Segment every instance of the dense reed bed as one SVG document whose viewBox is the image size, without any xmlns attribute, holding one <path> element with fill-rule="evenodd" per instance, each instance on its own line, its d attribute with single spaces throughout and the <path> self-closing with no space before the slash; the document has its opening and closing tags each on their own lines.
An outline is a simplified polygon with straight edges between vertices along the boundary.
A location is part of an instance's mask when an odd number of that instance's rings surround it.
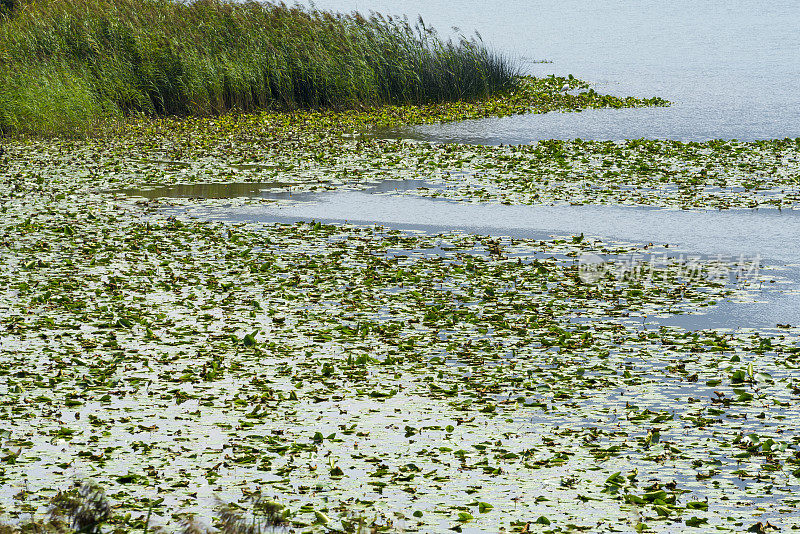
<svg viewBox="0 0 800 534">
<path fill-rule="evenodd" d="M 444 41 L 420 20 L 416 23 L 380 16 L 343 15 L 281 4 L 211 0 L 182 3 L 169 0 L 44 0 L 26 3 L 4 0 L 7 5 L 0 17 L 0 132 L 59 133 L 86 132 L 102 121 L 140 112 L 150 115 L 213 115 L 232 110 L 319 108 L 345 109 L 387 104 L 416 104 L 480 98 L 515 84 L 517 69 L 505 58 L 490 51 L 478 37 Z"/>
</svg>

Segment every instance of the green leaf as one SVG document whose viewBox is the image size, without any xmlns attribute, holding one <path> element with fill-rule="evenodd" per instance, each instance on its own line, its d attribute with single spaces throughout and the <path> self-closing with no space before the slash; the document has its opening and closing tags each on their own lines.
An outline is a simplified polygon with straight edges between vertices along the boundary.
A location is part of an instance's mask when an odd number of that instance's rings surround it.
<svg viewBox="0 0 800 534">
<path fill-rule="evenodd" d="M 653 502 L 658 499 L 658 500 L 662 500 L 666 499 L 667 495 L 666 491 L 660 490 L 655 490 L 657 491 L 648 492 L 642 495 L 642 498 L 648 502 Z"/>
<path fill-rule="evenodd" d="M 623 496 L 626 503 L 633 504 L 642 505 L 647 504 L 648 501 L 636 495 L 630 494 L 626 494 Z"/>
<path fill-rule="evenodd" d="M 698 527 L 700 526 L 708 523 L 708 519 L 704 518 L 700 518 L 693 516 L 692 518 L 688 519 L 685 520 L 685 524 L 688 526 L 693 527 Z"/>
<path fill-rule="evenodd" d="M 344 476 L 344 472 L 342 470 L 339 466 L 334 466 L 330 471 L 330 475 L 333 477 L 340 477 Z"/>
<path fill-rule="evenodd" d="M 671 511 L 668 507 L 661 505 L 655 505 L 654 508 L 656 512 L 659 516 L 666 517 L 672 514 L 672 509 Z"/>
<path fill-rule="evenodd" d="M 257 330 L 249 334 L 245 335 L 242 341 L 245 347 L 253 347 L 257 344 L 256 337 L 257 333 L 258 335 L 259 330 Z"/>
</svg>

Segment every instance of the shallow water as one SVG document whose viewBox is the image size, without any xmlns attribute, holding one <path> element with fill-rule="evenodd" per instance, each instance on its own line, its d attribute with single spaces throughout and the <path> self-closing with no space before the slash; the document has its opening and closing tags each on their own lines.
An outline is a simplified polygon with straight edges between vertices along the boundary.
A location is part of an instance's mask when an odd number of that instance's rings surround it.
<svg viewBox="0 0 800 534">
<path fill-rule="evenodd" d="M 800 5 L 790 0 L 765 3 L 752 0 L 733 3 L 717 0 L 701 3 L 684 0 L 673 2 L 626 2 L 611 0 L 589 3 L 572 0 L 563 2 L 519 1 L 504 2 L 499 10 L 477 0 L 419 2 L 378 0 L 317 0 L 317 7 L 342 11 L 360 10 L 409 15 L 412 20 L 420 12 L 427 23 L 445 33 L 454 25 L 468 34 L 477 29 L 485 41 L 507 55 L 521 59 L 525 70 L 536 75 L 571 74 L 596 84 L 596 91 L 641 97 L 660 96 L 673 102 L 671 108 L 611 110 L 592 110 L 577 114 L 554 113 L 413 127 L 386 134 L 437 141 L 449 141 L 481 144 L 526 143 L 542 139 L 595 139 L 666 138 L 682 140 L 735 139 L 746 140 L 800 136 L 800 87 L 795 82 L 800 76 Z M 538 60 L 549 60 L 553 63 L 534 63 Z"/>
<path fill-rule="evenodd" d="M 674 325 L 690 329 L 711 328 L 759 328 L 773 329 L 779 324 L 800 324 L 800 250 L 793 244 L 800 233 L 800 212 L 789 210 L 676 210 L 607 206 L 515 206 L 481 203 L 463 203 L 397 194 L 374 194 L 378 191 L 339 191 L 323 193 L 306 192 L 296 195 L 290 203 L 250 205 L 221 204 L 189 207 L 187 213 L 201 218 L 234 222 L 274 223 L 315 220 L 327 223 L 349 223 L 359 225 L 377 225 L 396 229 L 434 234 L 456 231 L 500 237 L 543 239 L 553 236 L 572 236 L 582 234 L 611 242 L 669 245 L 655 256 L 656 260 L 668 256 L 690 262 L 695 256 L 725 262 L 760 266 L 756 272 L 767 280 L 751 291 L 754 302 L 732 302 L 725 299 L 703 316 L 673 316 L 650 320 L 652 324 Z M 606 259 L 622 264 L 637 258 L 609 257 Z M 394 183 L 384 184 L 383 191 L 404 188 Z M 408 188 L 424 186 L 415 181 Z"/>
<path fill-rule="evenodd" d="M 485 235 L 536 238 L 548 235 L 584 235 L 633 242 L 668 244 L 694 254 L 759 257 L 772 262 L 800 264 L 800 252 L 795 245 L 796 236 L 800 234 L 800 212 L 793 210 L 676 210 L 611 206 L 519 206 L 482 203 L 466 203 L 404 195 L 376 195 L 369 191 L 343 191 L 296 194 L 297 203 L 197 208 L 192 210 L 212 218 L 234 221 L 273 222 L 292 220 L 312 220 L 370 225 L 375 224 L 407 230 L 421 230 L 438 233 L 456 230 Z M 269 198 L 266 192 L 258 196 Z"/>
<path fill-rule="evenodd" d="M 257 197 L 267 193 L 273 193 L 277 190 L 288 190 L 291 184 L 278 182 L 271 182 L 267 183 L 231 183 L 225 184 L 213 183 L 191 184 L 180 184 L 116 190 L 112 192 L 130 196 L 140 196 L 148 199 L 171 198 L 209 198 L 218 199 L 222 198 Z"/>
<path fill-rule="evenodd" d="M 166 198 L 207 199 L 262 198 L 269 199 L 291 199 L 295 200 L 314 199 L 320 195 L 315 192 L 303 191 L 292 193 L 292 189 L 296 185 L 288 182 L 243 182 L 238 183 L 207 183 L 181 184 L 122 189 L 111 191 L 112 193 L 146 198 L 150 200 Z M 361 182 L 357 185 L 366 193 L 402 192 L 422 188 L 431 189 L 440 187 L 421 180 L 382 180 L 375 182 Z"/>
</svg>

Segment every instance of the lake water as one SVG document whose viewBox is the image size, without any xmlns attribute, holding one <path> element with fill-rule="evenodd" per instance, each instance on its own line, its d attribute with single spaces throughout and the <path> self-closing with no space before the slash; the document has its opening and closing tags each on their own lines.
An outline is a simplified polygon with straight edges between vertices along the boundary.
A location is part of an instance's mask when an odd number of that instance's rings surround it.
<svg viewBox="0 0 800 534">
<path fill-rule="evenodd" d="M 194 302 L 198 295 L 158 290 L 154 297 L 176 299 L 165 335 L 175 338 L 174 347 L 128 339 L 124 329 L 117 330 L 126 353 L 100 364 L 115 366 L 124 359 L 126 380 L 106 380 L 119 402 L 114 404 L 94 400 L 50 409 L 24 429 L 17 454 L 25 453 L 26 477 L 0 488 L 0 508 L 9 508 L 24 488 L 54 487 L 67 477 L 109 473 L 114 478 L 143 471 L 147 461 L 167 459 L 147 481 L 149 499 L 163 490 L 155 485 L 181 475 L 201 514 L 219 493 L 226 500 L 239 499 L 238 491 L 218 491 L 227 483 L 263 484 L 266 496 L 295 501 L 299 494 L 338 511 L 340 503 L 367 503 L 369 498 L 405 513 L 423 507 L 427 531 L 455 530 L 452 520 L 429 519 L 454 503 L 464 510 L 468 501 L 485 499 L 497 507 L 488 517 L 523 509 L 530 520 L 558 509 L 580 516 L 581 524 L 601 526 L 611 513 L 576 493 L 601 488 L 609 472 L 631 473 L 626 490 L 639 495 L 651 481 L 670 481 L 690 492 L 681 499 L 711 501 L 711 514 L 748 519 L 735 525 L 742 531 L 755 521 L 770 521 L 788 531 L 797 520 L 796 478 L 790 478 L 792 466 L 787 461 L 772 487 L 765 464 L 743 458 L 727 439 L 761 435 L 764 452 L 769 450 L 767 435 L 797 451 L 797 439 L 789 421 L 798 419 L 796 396 L 778 406 L 772 403 L 788 399 L 797 379 L 795 363 L 775 366 L 771 355 L 755 357 L 756 370 L 773 372 L 778 385 L 758 384 L 769 394 L 748 406 L 735 400 L 724 422 L 690 414 L 723 414 L 710 382 L 673 371 L 681 352 L 627 337 L 637 350 L 599 358 L 587 350 L 555 352 L 533 347 L 501 372 L 541 381 L 533 398 L 547 398 L 550 408 L 509 418 L 508 395 L 462 422 L 473 399 L 494 400 L 492 390 L 464 373 L 460 399 L 435 400 L 415 395 L 413 373 L 427 367 L 418 377 L 425 390 L 443 381 L 445 367 L 433 362 L 409 365 L 410 373 L 374 365 L 358 379 L 367 385 L 375 376 L 406 388 L 392 398 L 316 396 L 334 391 L 333 381 L 306 386 L 305 396 L 301 379 L 318 380 L 317 365 L 310 357 L 337 358 L 352 350 L 374 349 L 348 340 L 348 345 L 322 344 L 303 330 L 269 328 L 281 350 L 258 352 L 260 360 L 243 365 L 248 356 L 239 354 L 220 381 L 188 381 L 183 379 L 218 341 L 210 336 L 194 349 L 190 343 L 200 314 L 216 314 L 233 333 L 239 324 L 240 293 L 215 291 L 210 286 L 198 289 L 200 306 Z M 412 2 L 405 0 L 317 0 L 316 6 L 341 11 L 374 9 L 390 13 L 422 14 L 428 23 L 445 30 L 455 24 L 467 32 L 477 28 L 486 40 L 505 53 L 519 58 L 529 74 L 571 74 L 594 83 L 597 91 L 621 95 L 662 96 L 674 102 L 672 108 L 595 111 L 533 115 L 425 126 L 383 133 L 387 137 L 408 137 L 437 142 L 515 144 L 553 138 L 616 139 L 647 137 L 686 140 L 800 137 L 800 4 L 793 2 L 701 2 L 513 1 L 498 3 L 474 0 Z M 508 237 L 541 239 L 582 234 L 609 242 L 654 243 L 662 253 L 667 243 L 670 256 L 695 255 L 762 262 L 762 282 L 746 290 L 749 300 L 724 299 L 701 315 L 675 315 L 668 309 L 657 317 L 638 316 L 616 321 L 635 321 L 642 334 L 666 324 L 692 329 L 717 328 L 723 332 L 753 327 L 769 334 L 795 336 L 800 319 L 800 210 L 677 210 L 615 206 L 528 206 L 457 202 L 416 196 L 414 188 L 442 186 L 419 180 L 383 180 L 356 191 L 349 187 L 323 192 L 298 191 L 289 177 L 278 176 L 274 182 L 227 184 L 175 184 L 113 192 L 150 199 L 182 198 L 168 212 L 228 222 L 274 223 L 304 220 L 381 226 L 431 234 L 461 232 L 501 237 L 505 246 Z M 698 370 L 702 376 L 724 376 L 727 392 L 734 360 L 710 358 L 711 350 L 684 359 L 681 369 Z M 318 299 L 286 300 L 261 280 L 251 291 L 260 299 L 262 294 L 277 310 L 319 314 Z M 536 451 L 536 471 L 500 464 L 503 440 L 509 448 Z M 70 441 L 59 436 L 71 427 L 92 434 L 88 446 L 106 452 L 91 458 L 102 470 L 75 455 L 83 437 Z M 361 482 L 391 473 L 391 485 L 414 478 L 422 492 L 373 488 Z M 219 276 L 229 282 L 249 270 L 233 263 L 207 263 L 218 251 L 212 250 L 201 265 L 203 270 L 225 265 Z M 29 335 L 25 343 L 41 343 L 46 367 L 52 371 L 51 353 L 62 336 L 42 336 Z M 299 400 L 243 408 L 240 403 L 265 402 L 290 387 L 300 390 Z M 13 393 L 21 406 L 44 404 L 35 389 Z M 347 471 L 343 480 L 326 481 L 325 466 L 335 462 Z M 632 411 L 632 402 L 670 418 L 643 420 Z M 488 449 L 498 470 L 484 469 L 472 451 Z M 79 388 L 51 387 L 56 393 L 106 387 L 99 378 L 91 387 L 80 375 Z M 683 525 L 662 520 L 649 523 L 660 532 L 685 531 Z M 409 320 L 404 335 L 419 340 L 429 333 Z M 452 418 L 456 425 L 454 437 L 442 437 L 439 424 Z M 652 509 L 628 507 L 638 518 L 610 518 L 630 525 Z M 475 376 L 490 386 L 488 368 L 473 361 Z M 269 447 L 259 466 L 243 455 Z M 474 523 L 463 525 L 465 533 L 485 532 L 479 516 Z M 69 334 L 63 336 L 70 356 L 82 351 Z M 353 307 L 343 315 L 351 323 L 368 314 Z M 570 463 L 545 460 L 557 446 Z M 91 295 L 93 308 L 105 298 L 97 275 L 97 293 Z M 115 500 L 140 498 L 127 489 L 111 495 Z M 468 450 L 444 456 L 445 442 Z M 700 474 L 723 474 L 708 488 Z M 575 386 L 577 395 L 563 397 L 556 388 Z M 187 403 L 172 403 L 178 392 L 189 393 Z M 145 374 L 160 361 L 166 374 Z M 341 291 L 339 275 L 324 291 Z M 161 390 L 164 375 L 180 385 Z M 431 239 L 433 253 L 443 250 L 441 239 Z M 112 294 L 114 314 L 126 309 Z M 168 167 L 192 167 L 187 163 L 163 160 Z M 431 351 L 433 346 L 421 340 L 415 351 Z M 592 434 L 582 432 L 591 425 L 607 431 Z M 262 472 L 275 459 L 275 475 Z M 12 420 L 16 432 L 21 420 L 14 409 Z M 248 383 L 263 389 L 249 397 Z M 564 494 L 572 476 L 579 485 Z M 153 279 L 168 272 L 153 266 Z M 33 313 L 34 300 L 25 300 L 27 313 Z M 358 440 L 346 437 L 359 424 Z M 287 362 L 296 346 L 299 361 Z M 360 276 L 363 271 L 341 270 L 349 276 Z M 317 444 L 316 430 L 329 436 Z M 243 197 L 265 200 L 249 202 L 230 200 Z M 289 448 L 285 472 L 280 459 Z M 703 469 L 690 467 L 689 459 L 696 459 Z M 749 345 L 733 344 L 740 355 Z M 143 360 L 140 368 L 135 357 L 140 347 Z M 314 435 L 314 447 L 300 449 Z M 129 330 L 138 336 L 144 328 L 137 325 Z M 306 360 L 300 359 L 300 348 L 308 349 Z M 15 381 L 34 374 L 19 372 Z M 299 303 L 315 303 L 307 308 L 295 308 Z M 681 520 L 699 512 L 686 510 Z M 211 197 L 211 202 L 184 200 Z M 623 363 L 633 374 L 622 375 Z M 139 244 L 124 242 L 135 252 Z M 110 425 L 101 435 L 98 425 Z M 634 482 L 641 468 L 640 487 Z M 160 267 L 169 267 L 166 254 Z M 4 444 L 4 455 L 14 451 Z M 404 324 L 407 316 L 397 309 Z M 541 368 L 556 367 L 552 374 Z M 271 446 L 286 442 L 285 449 Z M 605 337 L 609 329 L 596 330 Z M 115 273 L 124 269 L 112 264 Z"/>
<path fill-rule="evenodd" d="M 431 233 L 463 232 L 484 235 L 539 239 L 552 235 L 565 236 L 582 234 L 626 242 L 667 244 L 688 254 L 755 258 L 791 266 L 800 266 L 800 250 L 794 242 L 800 234 L 800 211 L 768 209 L 749 210 L 682 210 L 619 206 L 567 205 L 539 206 L 472 203 L 403 195 L 403 188 L 394 187 L 404 181 L 388 180 L 384 184 L 361 191 L 341 190 L 320 193 L 312 192 L 294 193 L 254 187 L 251 195 L 238 194 L 241 184 L 216 184 L 217 192 L 230 186 L 231 196 L 227 197 L 218 194 L 215 198 L 232 198 L 243 196 L 296 201 L 284 204 L 224 205 L 190 208 L 190 212 L 203 217 L 235 222 L 278 222 L 315 220 L 327 223 L 386 226 L 404 230 Z M 130 193 L 151 198 L 177 198 L 170 188 L 163 192 L 158 189 Z M 414 188 L 424 186 L 421 180 L 408 180 Z"/>
<path fill-rule="evenodd" d="M 484 144 L 523 144 L 545 139 L 598 139 L 665 138 L 686 141 L 717 139 L 751 140 L 800 136 L 800 4 L 794 1 L 643 1 L 639 2 L 566 0 L 559 2 L 513 0 L 496 4 L 478 0 L 414 2 L 407 0 L 319 0 L 315 4 L 322 9 L 403 14 L 413 19 L 418 15 L 445 34 L 455 25 L 466 34 L 478 29 L 485 41 L 501 52 L 519 60 L 525 72 L 536 75 L 571 75 L 592 82 L 597 92 L 644 97 L 661 96 L 673 102 L 669 108 L 603 110 L 494 118 L 441 125 L 424 125 L 384 132 L 385 137 L 404 137 L 430 141 Z M 768 264 L 790 270 L 793 282 L 758 305 L 720 305 L 698 326 L 771 325 L 781 321 L 800 319 L 800 300 L 797 296 L 798 219 L 795 214 L 737 211 L 722 213 L 702 211 L 689 213 L 590 206 L 549 208 L 438 207 L 413 206 L 405 220 L 466 225 L 482 233 L 529 234 L 544 230 L 564 234 L 584 232 L 608 239 L 673 242 L 690 251 L 710 254 L 762 256 Z M 384 202 L 366 204 L 351 213 L 349 218 L 375 222 L 396 219 L 402 211 Z M 309 215 L 338 217 L 342 203 L 353 203 L 352 197 L 319 202 L 316 208 L 300 208 Z"/>
<path fill-rule="evenodd" d="M 416 19 L 418 15 L 446 36 L 454 25 L 467 34 L 477 29 L 485 41 L 504 54 L 518 60 L 525 72 L 536 75 L 570 74 L 593 83 L 598 92 L 644 97 L 661 96 L 674 102 L 669 108 L 606 110 L 494 118 L 441 125 L 426 125 L 383 132 L 381 136 L 412 138 L 429 141 L 486 144 L 521 144 L 556 138 L 615 140 L 646 137 L 701 141 L 715 138 L 749 140 L 800 136 L 800 4 L 793 1 L 691 2 L 684 0 L 670 2 L 568 1 L 559 2 L 513 1 L 498 4 L 475 0 L 413 2 L 406 0 L 317 0 L 316 7 L 343 12 L 372 10 Z M 669 243 L 685 253 L 762 259 L 768 267 L 780 270 L 784 283 L 766 293 L 762 303 L 751 305 L 720 305 L 700 323 L 686 327 L 747 325 L 761 327 L 800 322 L 800 248 L 795 237 L 800 235 L 800 216 L 790 211 L 681 211 L 605 206 L 513 206 L 462 204 L 384 193 L 415 188 L 425 184 L 415 182 L 377 184 L 362 192 L 344 191 L 290 195 L 283 184 L 224 186 L 200 190 L 195 186 L 135 193 L 150 197 L 262 197 L 300 201 L 282 208 L 274 205 L 191 210 L 199 216 L 220 220 L 270 222 L 313 219 L 328 222 L 350 222 L 432 232 L 456 230 L 491 235 L 522 237 L 587 234 L 610 241 Z"/>
<path fill-rule="evenodd" d="M 478 29 L 486 43 L 506 54 L 519 59 L 525 71 L 534 75 L 570 74 L 593 83 L 598 92 L 644 97 L 661 96 L 673 102 L 671 108 L 620 110 L 592 110 L 577 114 L 556 113 L 470 121 L 448 125 L 422 126 L 386 133 L 429 140 L 489 144 L 520 144 L 545 139 L 597 139 L 664 138 L 699 141 L 718 138 L 746 140 L 800 136 L 800 2 L 783 0 L 768 2 L 748 0 L 735 2 L 655 1 L 508 1 L 500 3 L 472 0 L 414 2 L 407 0 L 318 0 L 317 8 L 336 10 L 406 14 L 413 19 L 419 14 L 444 35 L 455 25 L 467 34 Z M 544 59 L 553 63 L 533 63 Z"/>
<path fill-rule="evenodd" d="M 754 301 L 746 303 L 724 301 L 701 316 L 679 316 L 656 322 L 691 328 L 775 328 L 777 324 L 800 324 L 800 248 L 795 243 L 800 231 L 800 211 L 767 209 L 751 210 L 684 210 L 607 206 L 521 206 L 486 203 L 467 203 L 402 194 L 408 190 L 433 185 L 417 180 L 384 180 L 359 191 L 343 189 L 334 191 L 292 193 L 266 186 L 273 184 L 229 184 L 217 184 L 209 198 L 234 198 L 243 196 L 284 201 L 276 204 L 190 204 L 178 211 L 202 219 L 238 223 L 286 223 L 315 220 L 328 224 L 378 225 L 404 231 L 431 234 L 458 232 L 507 238 L 547 239 L 552 237 L 584 234 L 588 238 L 600 238 L 607 242 L 670 245 L 659 254 L 687 261 L 697 258 L 722 261 L 730 264 L 761 265 L 757 272 L 767 283 L 760 285 Z M 128 190 L 127 194 L 149 198 L 193 197 L 205 191 L 204 185 L 142 190 Z M 623 264 L 630 258 L 606 258 Z M 250 194 L 241 193 L 246 186 Z"/>
</svg>

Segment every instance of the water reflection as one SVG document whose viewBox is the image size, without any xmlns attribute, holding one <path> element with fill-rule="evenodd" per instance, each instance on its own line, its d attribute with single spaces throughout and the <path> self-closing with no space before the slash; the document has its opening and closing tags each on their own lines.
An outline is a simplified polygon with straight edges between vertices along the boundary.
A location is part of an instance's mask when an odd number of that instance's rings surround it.
<svg viewBox="0 0 800 534">
<path fill-rule="evenodd" d="M 246 197 L 257 197 L 272 193 L 276 190 L 289 188 L 291 184 L 279 182 L 271 182 L 267 183 L 227 183 L 177 184 L 173 185 L 123 189 L 113 192 L 123 194 L 127 196 L 142 197 L 149 199 L 174 198 L 203 198 L 222 199 Z"/>
<path fill-rule="evenodd" d="M 164 186 L 153 186 L 115 190 L 111 192 L 133 197 L 142 197 L 150 200 L 174 198 L 203 199 L 222 199 L 251 198 L 312 200 L 319 197 L 321 193 L 316 191 L 301 190 L 297 192 L 292 191 L 298 189 L 298 184 L 285 182 L 255 182 L 251 183 L 213 183 L 179 184 Z M 356 187 L 367 193 L 403 192 L 419 189 L 437 189 L 441 187 L 422 180 L 383 180 L 372 182 L 352 182 L 344 186 Z M 317 188 L 325 189 L 331 186 L 326 183 L 319 183 Z"/>
</svg>

